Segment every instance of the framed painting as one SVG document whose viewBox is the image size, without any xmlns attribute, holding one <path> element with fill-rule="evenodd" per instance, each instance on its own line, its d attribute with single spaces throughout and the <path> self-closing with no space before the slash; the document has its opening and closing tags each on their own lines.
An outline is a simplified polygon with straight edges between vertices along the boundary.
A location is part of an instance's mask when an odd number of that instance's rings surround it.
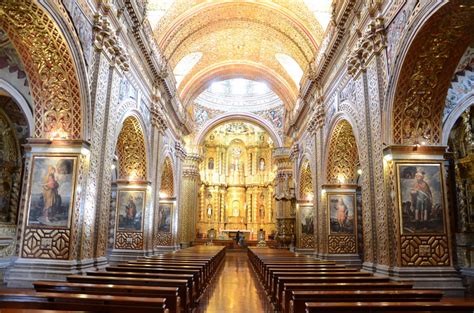
<svg viewBox="0 0 474 313">
<path fill-rule="evenodd" d="M 396 166 L 397 170 L 397 179 L 401 227 L 401 234 L 437 234 L 445 232 L 444 210 L 445 206 L 445 202 L 443 184 L 442 167 L 441 163 L 433 163 L 397 162 Z"/>
<path fill-rule="evenodd" d="M 170 233 L 171 231 L 171 218 L 172 214 L 173 204 L 172 202 L 161 202 L 159 203 L 158 214 L 158 221 L 157 219 L 158 232 L 166 233 Z"/>
<path fill-rule="evenodd" d="M 118 218 L 117 229 L 118 231 L 131 232 L 142 232 L 143 226 L 143 215 L 145 203 L 145 190 L 119 190 L 117 197 L 117 214 Z"/>
<path fill-rule="evenodd" d="M 301 232 L 302 234 L 313 235 L 314 235 L 314 212 L 313 214 L 314 209 L 313 206 L 301 206 L 300 204 L 300 214 Z"/>
<path fill-rule="evenodd" d="M 74 192 L 76 176 L 77 156 L 39 155 L 33 155 L 30 188 L 30 194 L 28 206 L 28 214 L 27 225 L 32 226 L 61 228 L 69 228 L 71 211 L 74 203 Z"/>
<path fill-rule="evenodd" d="M 328 193 L 327 197 L 330 222 L 329 229 L 330 227 L 330 234 L 341 234 L 339 235 L 355 234 L 356 222 L 355 197 L 355 193 Z"/>
</svg>

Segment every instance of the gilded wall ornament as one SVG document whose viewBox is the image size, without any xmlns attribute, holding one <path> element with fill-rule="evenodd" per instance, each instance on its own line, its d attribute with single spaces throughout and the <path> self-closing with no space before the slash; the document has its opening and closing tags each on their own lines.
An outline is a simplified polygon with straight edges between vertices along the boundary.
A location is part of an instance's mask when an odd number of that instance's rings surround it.
<svg viewBox="0 0 474 313">
<path fill-rule="evenodd" d="M 116 152 L 119 159 L 119 178 L 129 180 L 147 180 L 147 160 L 145 143 L 143 131 L 139 122 L 135 117 L 127 117 L 125 120 L 117 141 Z"/>
<path fill-rule="evenodd" d="M 49 15 L 36 4 L 28 0 L 9 0 L 0 2 L 0 27 L 5 30 L 21 57 L 27 73 L 31 91 L 35 104 L 34 112 L 35 124 L 34 138 L 56 138 L 79 139 L 82 135 L 82 119 L 81 100 L 75 66 L 69 47 L 59 28 Z"/>
</svg>

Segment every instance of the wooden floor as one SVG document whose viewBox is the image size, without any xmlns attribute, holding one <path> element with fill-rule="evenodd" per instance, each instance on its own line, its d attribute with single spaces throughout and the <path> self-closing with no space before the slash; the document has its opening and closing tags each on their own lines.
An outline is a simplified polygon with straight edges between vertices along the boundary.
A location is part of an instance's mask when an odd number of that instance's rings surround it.
<svg viewBox="0 0 474 313">
<path fill-rule="evenodd" d="M 237 252 L 227 251 L 224 263 L 218 274 L 203 295 L 198 309 L 196 313 L 246 313 L 250 312 L 269 313 L 274 313 L 273 308 L 267 299 L 264 291 L 260 285 L 251 268 L 246 252 Z"/>
</svg>

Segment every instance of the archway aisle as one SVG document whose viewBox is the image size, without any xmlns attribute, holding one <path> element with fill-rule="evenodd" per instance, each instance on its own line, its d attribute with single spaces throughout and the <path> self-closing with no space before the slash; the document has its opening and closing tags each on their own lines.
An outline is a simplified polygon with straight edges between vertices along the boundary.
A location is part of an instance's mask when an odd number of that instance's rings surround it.
<svg viewBox="0 0 474 313">
<path fill-rule="evenodd" d="M 268 313 L 273 312 L 272 306 L 269 302 L 263 289 L 252 271 L 246 252 L 231 252 L 227 251 L 223 266 L 217 275 L 203 295 L 198 308 L 197 313 L 242 313 L 255 312 Z"/>
</svg>

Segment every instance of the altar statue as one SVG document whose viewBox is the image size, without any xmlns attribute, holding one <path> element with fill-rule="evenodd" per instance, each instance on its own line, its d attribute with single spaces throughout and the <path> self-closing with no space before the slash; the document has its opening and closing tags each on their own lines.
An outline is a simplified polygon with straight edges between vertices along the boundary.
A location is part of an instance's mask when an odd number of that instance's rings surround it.
<svg viewBox="0 0 474 313">
<path fill-rule="evenodd" d="M 240 216 L 239 207 L 239 202 L 237 201 L 233 201 L 232 206 L 232 216 L 233 216 L 237 217 Z"/>
</svg>

